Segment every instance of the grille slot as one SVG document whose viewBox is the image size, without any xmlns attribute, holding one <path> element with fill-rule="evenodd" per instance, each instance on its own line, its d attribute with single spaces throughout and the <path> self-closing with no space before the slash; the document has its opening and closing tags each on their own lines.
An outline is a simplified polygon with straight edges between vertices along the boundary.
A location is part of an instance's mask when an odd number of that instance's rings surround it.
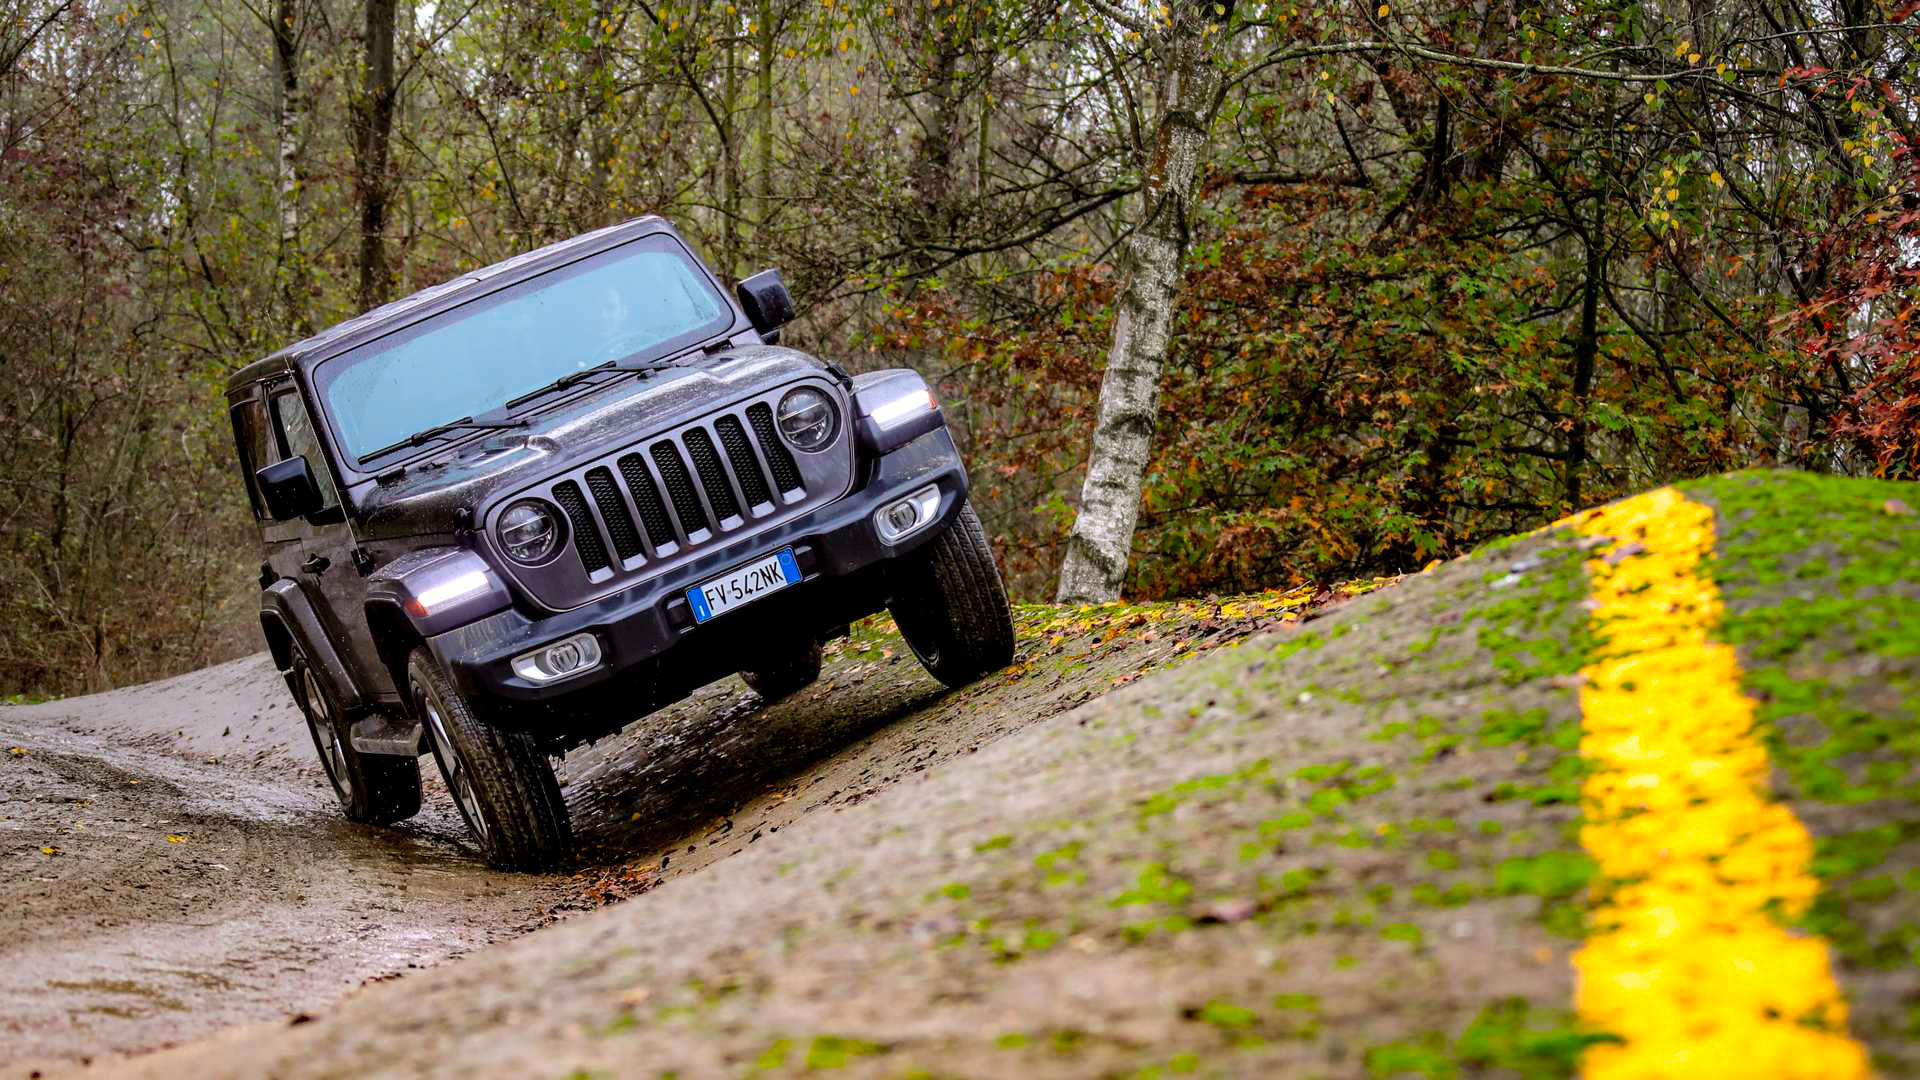
<svg viewBox="0 0 1920 1080">
<path fill-rule="evenodd" d="M 698 530 L 707 529 L 709 525 L 699 499 L 693 488 L 691 477 L 675 445 L 671 442 L 664 441 L 653 444 L 650 451 L 665 483 L 675 511 L 684 529 L 689 536 Z"/>
<path fill-rule="evenodd" d="M 780 440 L 774 428 L 771 407 L 763 402 L 750 407 L 747 412 L 759 441 L 763 455 L 767 461 L 776 483 L 782 492 L 797 490 L 802 487 L 799 471 L 790 453 Z"/>
<path fill-rule="evenodd" d="M 587 485 L 607 526 L 618 558 L 623 562 L 641 553 L 640 537 L 610 470 L 604 466 L 588 470 L 586 477 Z"/>
<path fill-rule="evenodd" d="M 606 550 L 578 484 L 570 480 L 554 485 L 553 494 L 573 525 L 574 545 L 586 570 L 590 573 L 609 568 L 611 564 Z"/>
<path fill-rule="evenodd" d="M 745 497 L 750 505 L 771 504 L 772 498 L 739 419 L 734 416 L 723 416 L 715 422 L 715 427 Z"/>
<path fill-rule="evenodd" d="M 709 504 L 721 519 L 743 517 L 741 511 L 710 435 L 702 428 L 692 428 L 683 435 L 684 442 L 698 472 L 707 495 Z"/>
<path fill-rule="evenodd" d="M 656 551 L 676 543 L 676 536 L 658 489 L 641 456 L 634 452 L 619 458 L 618 465 L 637 506 L 648 535 Z"/>
</svg>

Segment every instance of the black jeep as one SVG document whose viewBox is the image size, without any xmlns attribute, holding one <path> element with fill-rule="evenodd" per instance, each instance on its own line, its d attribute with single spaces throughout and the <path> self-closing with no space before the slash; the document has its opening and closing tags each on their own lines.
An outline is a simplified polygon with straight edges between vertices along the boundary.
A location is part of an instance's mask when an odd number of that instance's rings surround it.
<svg viewBox="0 0 1920 1080">
<path fill-rule="evenodd" d="M 858 618 L 888 608 L 925 669 L 955 687 L 1010 663 L 1015 643 L 1005 594 L 980 523 L 967 503 L 966 470 L 925 381 L 908 369 L 849 375 L 777 342 L 793 303 L 776 271 L 740 281 L 733 296 L 664 220 L 648 217 L 612 226 L 481 269 L 345 322 L 238 371 L 227 387 L 238 451 L 263 543 L 261 624 L 270 650 L 304 713 L 322 764 L 349 819 L 386 824 L 415 814 L 422 798 L 418 756 L 429 751 L 490 863 L 532 869 L 567 859 L 572 836 L 550 760 L 736 671 L 762 697 L 778 698 L 818 678 L 822 645 Z"/>
</svg>

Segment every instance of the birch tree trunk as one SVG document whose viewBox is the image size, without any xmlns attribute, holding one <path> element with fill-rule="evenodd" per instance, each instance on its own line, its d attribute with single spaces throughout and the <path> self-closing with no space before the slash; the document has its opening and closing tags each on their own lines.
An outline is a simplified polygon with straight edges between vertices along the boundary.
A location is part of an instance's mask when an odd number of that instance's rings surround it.
<svg viewBox="0 0 1920 1080">
<path fill-rule="evenodd" d="M 279 221 L 277 258 L 283 299 L 289 321 L 298 334 L 310 332 L 305 268 L 301 244 L 301 178 L 298 141 L 305 108 L 299 82 L 297 9 L 296 0 L 276 0 L 272 27 L 278 99 L 275 117 L 276 137 L 276 208 Z"/>
<path fill-rule="evenodd" d="M 1220 78 L 1214 51 L 1222 35 L 1198 10 L 1205 5 L 1182 5 L 1184 10 L 1162 34 L 1161 53 L 1165 59 L 1158 111 L 1143 175 L 1140 224 L 1125 251 L 1122 284 L 1079 513 L 1068 540 L 1056 596 L 1060 602 L 1108 602 L 1119 597 L 1138 516 L 1143 478 L 1156 428 L 1159 388 L 1189 235 L 1188 223 Z"/>
</svg>

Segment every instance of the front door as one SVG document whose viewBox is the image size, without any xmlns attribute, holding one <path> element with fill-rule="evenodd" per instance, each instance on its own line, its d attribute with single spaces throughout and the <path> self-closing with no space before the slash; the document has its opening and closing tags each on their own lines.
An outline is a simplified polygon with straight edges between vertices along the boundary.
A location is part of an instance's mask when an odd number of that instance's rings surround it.
<svg viewBox="0 0 1920 1080">
<path fill-rule="evenodd" d="M 307 409 L 296 389 L 290 383 L 269 390 L 269 412 L 287 456 L 303 456 L 322 493 L 322 507 L 306 518 L 300 563 L 293 575 L 309 597 L 355 679 L 374 698 L 393 693 L 392 680 L 379 659 L 364 613 L 365 579 L 353 561 L 357 543 Z"/>
</svg>

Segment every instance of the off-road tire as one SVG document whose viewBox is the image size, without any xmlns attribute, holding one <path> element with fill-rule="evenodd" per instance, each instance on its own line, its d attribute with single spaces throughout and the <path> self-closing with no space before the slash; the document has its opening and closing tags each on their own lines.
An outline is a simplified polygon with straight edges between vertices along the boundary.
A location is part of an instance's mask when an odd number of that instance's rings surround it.
<svg viewBox="0 0 1920 1080">
<path fill-rule="evenodd" d="M 289 686 L 308 726 L 319 761 L 346 818 L 356 822 L 378 825 L 391 824 L 414 816 L 421 808 L 422 788 L 417 758 L 361 753 L 351 746 L 349 729 L 336 700 L 312 673 L 311 667 L 296 645 L 292 670 L 288 674 Z"/>
<path fill-rule="evenodd" d="M 499 729 L 479 719 L 425 647 L 415 649 L 408 663 L 408 691 L 417 717 L 422 723 L 448 790 L 489 864 L 500 869 L 537 870 L 552 868 L 571 860 L 573 846 L 569 818 L 550 760 L 529 734 Z"/>
<path fill-rule="evenodd" d="M 815 682 L 819 677 L 822 665 L 822 648 L 819 640 L 810 638 L 800 642 L 787 644 L 779 649 L 781 654 L 775 663 L 752 671 L 742 671 L 740 675 L 744 683 L 764 700 L 770 702 L 780 700 Z"/>
<path fill-rule="evenodd" d="M 959 688 L 1011 663 L 1016 649 L 1009 603 L 982 525 L 970 505 L 964 505 L 951 525 L 937 538 L 902 560 L 895 572 L 894 591 L 888 606 L 908 645 L 929 673 L 949 687 Z"/>
</svg>

